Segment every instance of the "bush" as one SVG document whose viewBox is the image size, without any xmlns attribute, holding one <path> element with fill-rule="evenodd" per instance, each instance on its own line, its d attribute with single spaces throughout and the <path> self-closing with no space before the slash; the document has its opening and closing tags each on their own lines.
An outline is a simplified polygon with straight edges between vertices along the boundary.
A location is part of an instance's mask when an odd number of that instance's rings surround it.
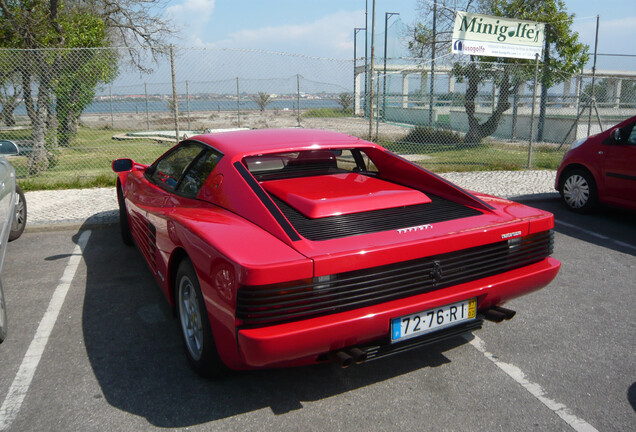
<svg viewBox="0 0 636 432">
<path fill-rule="evenodd" d="M 437 129 L 421 126 L 417 126 L 412 129 L 401 139 L 396 142 L 402 144 L 430 144 L 453 145 L 461 144 L 463 141 L 463 137 L 458 133 L 453 131 L 442 129 Z"/>
</svg>

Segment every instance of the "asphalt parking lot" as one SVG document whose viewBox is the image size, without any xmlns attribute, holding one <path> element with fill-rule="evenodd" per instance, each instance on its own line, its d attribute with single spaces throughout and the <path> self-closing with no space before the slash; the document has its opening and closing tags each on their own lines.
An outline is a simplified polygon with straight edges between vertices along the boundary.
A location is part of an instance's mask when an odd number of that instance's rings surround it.
<svg viewBox="0 0 636 432">
<path fill-rule="evenodd" d="M 518 312 L 514 320 L 500 324 L 488 323 L 470 339 L 459 339 L 437 346 L 345 369 L 328 364 L 303 368 L 238 373 L 217 381 L 201 380 L 187 365 L 176 321 L 137 251 L 121 244 L 117 227 L 30 232 L 9 245 L 2 276 L 9 315 L 9 337 L 0 347 L 0 430 L 76 431 L 145 430 L 172 428 L 194 430 L 375 430 L 525 431 L 592 430 L 636 430 L 636 324 L 632 314 L 636 300 L 636 226 L 634 214 L 609 209 L 588 217 L 567 212 L 556 199 L 530 203 L 556 213 L 555 256 L 564 264 L 556 280 L 547 288 L 507 304 Z"/>
</svg>

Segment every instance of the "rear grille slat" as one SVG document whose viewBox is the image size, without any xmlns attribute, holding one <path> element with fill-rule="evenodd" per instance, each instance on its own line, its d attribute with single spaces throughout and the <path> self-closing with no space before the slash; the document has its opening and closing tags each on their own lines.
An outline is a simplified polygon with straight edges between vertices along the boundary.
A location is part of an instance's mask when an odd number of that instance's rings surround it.
<svg viewBox="0 0 636 432">
<path fill-rule="evenodd" d="M 480 211 L 428 193 L 431 203 L 369 211 L 314 219 L 307 217 L 273 195 L 271 198 L 298 233 L 309 240 L 316 241 L 325 240 L 383 231 L 401 229 L 473 216 L 482 215 Z"/>
<path fill-rule="evenodd" d="M 549 256 L 553 248 L 553 235 L 550 230 L 542 233 L 449 253 L 368 269 L 332 275 L 332 280 L 301 284 L 296 287 L 280 288 L 252 286 L 244 286 L 239 289 L 237 297 L 237 318 L 241 319 L 246 327 L 285 322 L 349 310 L 424 293 L 434 290 L 483 278 L 532 264 Z M 433 272 L 437 267 L 441 272 L 436 280 Z"/>
</svg>

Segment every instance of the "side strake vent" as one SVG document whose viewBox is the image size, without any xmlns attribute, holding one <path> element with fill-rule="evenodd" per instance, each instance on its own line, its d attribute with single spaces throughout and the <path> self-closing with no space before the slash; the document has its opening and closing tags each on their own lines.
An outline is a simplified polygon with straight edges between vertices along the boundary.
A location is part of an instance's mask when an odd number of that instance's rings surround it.
<svg viewBox="0 0 636 432">
<path fill-rule="evenodd" d="M 320 277 L 309 280 L 270 286 L 244 286 L 239 288 L 237 298 L 237 316 L 245 326 L 259 326 L 292 321 L 374 305 L 480 279 L 535 263 L 551 255 L 553 248 L 553 231 L 546 231 L 540 233 L 467 249 L 384 266 Z"/>
<path fill-rule="evenodd" d="M 131 232 L 137 240 L 139 248 L 143 255 L 144 255 L 153 271 L 156 270 L 156 228 L 144 217 L 133 210 L 130 214 L 130 223 Z"/>
<path fill-rule="evenodd" d="M 405 228 L 463 218 L 483 214 L 479 211 L 437 196 L 427 193 L 427 196 L 432 199 L 431 203 L 363 212 L 315 219 L 308 218 L 273 195 L 272 199 L 299 234 L 309 240 L 315 241 L 332 239 L 395 229 Z"/>
</svg>

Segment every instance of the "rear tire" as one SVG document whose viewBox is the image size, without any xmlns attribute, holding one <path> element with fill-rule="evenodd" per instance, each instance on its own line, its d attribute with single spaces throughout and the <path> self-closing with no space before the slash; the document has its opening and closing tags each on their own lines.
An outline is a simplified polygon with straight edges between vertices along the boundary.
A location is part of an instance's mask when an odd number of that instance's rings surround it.
<svg viewBox="0 0 636 432">
<path fill-rule="evenodd" d="M 119 219 L 120 231 L 122 242 L 126 245 L 131 246 L 134 244 L 130 229 L 125 201 L 121 187 L 118 183 L 117 188 L 117 195 L 119 207 Z"/>
<path fill-rule="evenodd" d="M 184 258 L 179 265 L 176 276 L 176 301 L 177 313 L 183 337 L 187 359 L 194 370 L 200 375 L 207 378 L 218 377 L 228 371 L 218 354 L 209 322 L 207 312 L 196 273 L 190 259 Z"/>
<path fill-rule="evenodd" d="M 597 189 L 594 178 L 591 173 L 584 169 L 578 168 L 566 172 L 561 181 L 560 188 L 561 197 L 568 208 L 573 211 L 579 213 L 589 213 L 596 207 L 598 199 Z"/>
<path fill-rule="evenodd" d="M 15 205 L 15 214 L 10 233 L 7 241 L 13 241 L 20 237 L 24 231 L 26 225 L 27 219 L 27 205 L 24 193 L 20 187 L 16 184 L 16 193 L 17 199 Z"/>
</svg>

